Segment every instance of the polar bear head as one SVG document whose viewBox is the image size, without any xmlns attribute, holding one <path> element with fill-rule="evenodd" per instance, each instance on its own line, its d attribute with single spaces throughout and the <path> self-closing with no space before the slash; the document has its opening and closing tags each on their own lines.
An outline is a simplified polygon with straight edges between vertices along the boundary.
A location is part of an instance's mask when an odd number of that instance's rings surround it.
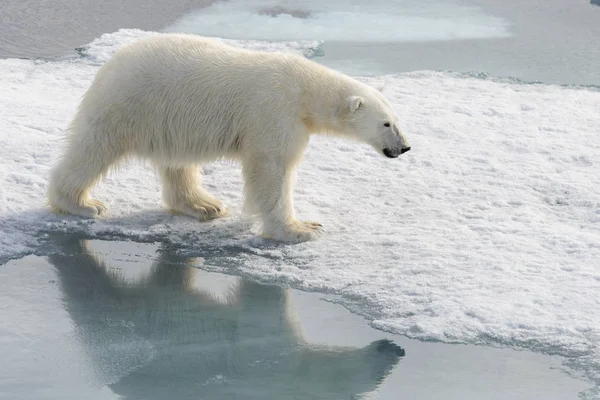
<svg viewBox="0 0 600 400">
<path fill-rule="evenodd" d="M 381 154 L 389 158 L 395 158 L 411 149 L 409 142 L 398 126 L 398 119 L 391 105 L 379 91 L 370 87 L 362 90 L 360 94 L 347 96 L 343 108 L 343 130 L 353 138 L 370 145 Z"/>
</svg>

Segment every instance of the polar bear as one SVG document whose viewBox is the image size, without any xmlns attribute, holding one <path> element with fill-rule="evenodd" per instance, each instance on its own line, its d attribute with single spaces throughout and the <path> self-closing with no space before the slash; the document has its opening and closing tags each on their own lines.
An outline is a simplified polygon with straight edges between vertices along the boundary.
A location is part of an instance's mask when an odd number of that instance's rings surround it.
<svg viewBox="0 0 600 400">
<path fill-rule="evenodd" d="M 201 187 L 199 165 L 224 158 L 241 161 L 245 182 L 245 201 L 247 209 L 262 218 L 262 236 L 276 240 L 298 242 L 316 239 L 324 232 L 320 223 L 298 221 L 295 217 L 292 197 L 295 171 L 312 134 L 321 133 L 339 135 L 369 144 L 385 157 L 394 158 L 411 149 L 410 145 L 398 127 L 398 119 L 391 105 L 380 91 L 341 73 L 294 54 L 254 51 L 236 48 L 214 39 L 185 34 L 162 34 L 137 41 L 120 49 L 99 71 L 85 95 L 69 128 L 66 152 L 51 172 L 47 198 L 54 211 L 95 218 L 108 211 L 105 204 L 90 197 L 89 191 L 110 168 L 126 157 L 135 156 L 151 161 L 158 171 L 163 187 L 163 200 L 171 210 L 203 220 L 225 216 L 227 207 Z"/>
</svg>

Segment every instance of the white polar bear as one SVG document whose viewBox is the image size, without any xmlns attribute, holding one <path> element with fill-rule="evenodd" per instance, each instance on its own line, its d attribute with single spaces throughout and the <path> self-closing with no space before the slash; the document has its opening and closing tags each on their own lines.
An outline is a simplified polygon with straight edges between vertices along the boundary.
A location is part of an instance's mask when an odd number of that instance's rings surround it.
<svg viewBox="0 0 600 400">
<path fill-rule="evenodd" d="M 411 148 L 397 125 L 398 119 L 391 105 L 379 91 L 345 75 L 297 55 L 243 50 L 212 39 L 182 34 L 166 34 L 143 39 L 122 48 L 100 69 L 69 127 L 68 149 L 51 174 L 48 192 L 49 202 L 55 211 L 95 218 L 108 210 L 105 204 L 90 197 L 89 191 L 111 167 L 127 156 L 137 156 L 151 161 L 157 168 L 162 181 L 164 201 L 171 210 L 204 220 L 226 215 L 225 206 L 201 187 L 198 165 L 225 157 L 241 161 L 244 175 L 246 204 L 253 213 L 258 213 L 263 221 L 262 235 L 276 240 L 303 241 L 315 239 L 324 231 L 319 223 L 298 221 L 295 217 L 292 198 L 295 170 L 309 141 L 310 135 L 316 133 L 336 134 L 368 143 L 385 156 L 393 159 Z"/>
</svg>

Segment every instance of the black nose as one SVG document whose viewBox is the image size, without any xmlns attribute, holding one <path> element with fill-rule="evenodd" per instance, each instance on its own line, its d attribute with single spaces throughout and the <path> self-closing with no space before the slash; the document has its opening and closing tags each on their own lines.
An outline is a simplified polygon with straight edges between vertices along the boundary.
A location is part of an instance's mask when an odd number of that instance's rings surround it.
<svg viewBox="0 0 600 400">
<path fill-rule="evenodd" d="M 396 149 L 384 148 L 383 151 L 384 155 L 389 158 L 395 158 L 399 156 L 400 154 Z"/>
<path fill-rule="evenodd" d="M 400 152 L 400 154 L 402 154 L 411 150 L 411 149 L 410 145 L 409 147 L 402 148 Z"/>
</svg>

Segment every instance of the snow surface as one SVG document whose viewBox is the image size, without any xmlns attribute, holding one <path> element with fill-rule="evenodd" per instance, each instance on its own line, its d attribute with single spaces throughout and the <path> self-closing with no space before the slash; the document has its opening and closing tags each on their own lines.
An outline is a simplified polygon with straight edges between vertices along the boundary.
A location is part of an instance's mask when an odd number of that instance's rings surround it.
<svg viewBox="0 0 600 400">
<path fill-rule="evenodd" d="M 79 232 L 98 237 L 116 236 L 140 240 L 163 240 L 177 244 L 193 255 L 204 256 L 203 268 L 241 274 L 263 280 L 284 282 L 299 288 L 337 293 L 347 307 L 368 317 L 376 327 L 422 339 L 522 346 L 569 356 L 600 383 L 600 138 L 600 91 L 492 81 L 436 72 L 422 72 L 362 79 L 372 85 L 386 84 L 384 92 L 395 106 L 413 150 L 396 160 L 384 159 L 367 146 L 328 138 L 314 138 L 299 169 L 295 203 L 299 218 L 323 222 L 328 234 L 319 241 L 294 245 L 280 245 L 256 239 L 256 222 L 241 215 L 242 180 L 239 165 L 225 161 L 206 166 L 206 185 L 232 208 L 233 216 L 204 224 L 162 210 L 159 181 L 149 166 L 128 163 L 98 186 L 94 196 L 111 204 L 111 214 L 104 220 L 94 221 L 51 215 L 44 206 L 48 171 L 61 149 L 63 132 L 99 65 L 120 41 L 119 35 L 134 37 L 140 31 L 123 31 L 114 35 L 107 35 L 87 46 L 88 57 L 57 62 L 9 59 L 0 61 L 0 262 L 37 250 L 45 234 L 58 231 Z M 265 48 L 305 52 L 315 44 L 261 44 Z"/>
<path fill-rule="evenodd" d="M 104 34 L 90 43 L 77 49 L 82 56 L 101 64 L 106 63 L 118 48 L 143 38 L 161 34 L 157 32 L 152 32 L 135 29 L 122 29 L 117 32 Z M 323 42 L 322 40 L 302 40 L 282 42 L 246 40 L 231 40 L 218 37 L 214 37 L 214 39 L 236 46 L 259 51 L 282 51 L 298 53 L 310 58 L 320 55 L 320 47 Z"/>
</svg>

